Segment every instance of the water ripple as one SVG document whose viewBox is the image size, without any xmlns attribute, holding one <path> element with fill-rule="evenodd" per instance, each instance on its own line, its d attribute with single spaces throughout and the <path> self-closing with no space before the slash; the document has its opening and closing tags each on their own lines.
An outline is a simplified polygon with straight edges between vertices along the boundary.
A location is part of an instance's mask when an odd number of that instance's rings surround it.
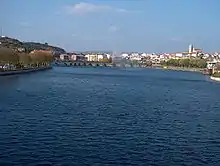
<svg viewBox="0 0 220 166">
<path fill-rule="evenodd" d="M 143 165 L 168 166 L 172 165 L 179 166 L 203 165 L 220 166 L 220 132 L 219 128 L 220 122 L 219 84 L 209 81 L 201 75 L 193 73 L 156 70 L 122 70 L 78 68 L 56 68 L 46 72 L 7 78 L 2 78 L 3 85 L 0 89 L 1 94 L 5 94 L 4 98 L 0 95 L 0 165 L 52 165 L 95 165 L 99 166 L 108 165 Z"/>
</svg>

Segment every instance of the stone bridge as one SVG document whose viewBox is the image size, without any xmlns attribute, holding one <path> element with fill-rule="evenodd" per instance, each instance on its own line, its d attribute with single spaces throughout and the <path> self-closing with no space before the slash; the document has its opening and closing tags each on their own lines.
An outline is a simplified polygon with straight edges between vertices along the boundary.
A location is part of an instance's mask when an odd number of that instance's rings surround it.
<svg viewBox="0 0 220 166">
<path fill-rule="evenodd" d="M 132 67 L 149 67 L 149 66 L 143 63 L 144 64 L 133 64 L 130 62 L 125 63 L 125 62 L 122 61 L 110 63 L 98 62 L 89 62 L 87 61 L 83 62 L 63 61 L 55 61 L 54 63 L 53 61 L 53 66 L 61 66 L 65 67 L 63 66 L 76 67 L 119 67 L 123 68 Z"/>
<path fill-rule="evenodd" d="M 54 62 L 53 65 L 56 66 L 64 66 L 79 67 L 85 67 L 87 66 L 90 67 L 88 66 L 93 67 L 111 67 L 115 66 L 111 63 L 95 62 L 74 62 L 64 61 L 66 62 L 62 61 L 58 61 L 60 62 Z"/>
</svg>

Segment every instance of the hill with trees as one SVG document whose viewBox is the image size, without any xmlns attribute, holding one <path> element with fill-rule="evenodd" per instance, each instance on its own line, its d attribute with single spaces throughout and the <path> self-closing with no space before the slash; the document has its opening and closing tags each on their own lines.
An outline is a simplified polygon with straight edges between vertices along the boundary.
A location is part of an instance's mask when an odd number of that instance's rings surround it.
<svg viewBox="0 0 220 166">
<path fill-rule="evenodd" d="M 7 37 L 0 37 L 0 71 L 11 70 L 17 70 L 36 67 L 46 66 L 50 65 L 53 61 L 56 54 L 60 54 L 65 53 L 65 50 L 61 48 L 53 46 L 48 45 L 47 43 L 43 44 L 42 43 L 26 42 L 22 42 L 16 39 L 11 38 Z"/>
<path fill-rule="evenodd" d="M 41 44 L 43 43 L 27 42 L 22 42 L 16 39 L 11 38 L 7 37 L 0 37 L 0 47 L 7 48 L 11 49 L 18 52 L 22 52 L 29 53 L 34 50 L 43 50 L 52 51 L 54 55 L 61 54 L 62 54 L 66 52 L 64 49 L 58 47 L 52 46 L 47 43 Z"/>
</svg>

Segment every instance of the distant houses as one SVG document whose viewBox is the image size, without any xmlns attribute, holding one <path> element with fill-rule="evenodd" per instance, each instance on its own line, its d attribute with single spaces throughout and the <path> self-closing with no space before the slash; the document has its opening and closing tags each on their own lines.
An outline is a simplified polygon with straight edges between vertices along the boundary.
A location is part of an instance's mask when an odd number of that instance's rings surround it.
<svg viewBox="0 0 220 166">
<path fill-rule="evenodd" d="M 135 52 L 123 52 L 119 55 L 115 56 L 111 53 L 91 52 L 75 53 L 75 52 L 63 54 L 56 58 L 63 61 L 75 61 L 86 62 L 84 61 L 91 62 L 105 62 L 120 63 L 141 64 L 143 65 L 148 64 L 146 65 L 155 64 L 163 64 L 168 61 L 172 59 L 176 60 L 187 59 L 202 59 L 210 62 L 208 67 L 209 67 L 213 66 L 212 62 L 215 61 L 220 62 L 220 53 L 204 53 L 202 49 L 194 48 L 194 46 L 193 45 L 189 45 L 188 51 L 172 53 L 151 53 L 141 52 L 143 53 Z"/>
<path fill-rule="evenodd" d="M 111 55 L 109 54 L 96 54 L 90 53 L 86 54 L 80 53 L 68 53 L 66 54 L 61 54 L 59 57 L 60 60 L 65 61 L 79 61 L 84 62 L 82 61 L 97 62 L 103 62 L 103 60 L 106 62 L 111 59 Z"/>
<path fill-rule="evenodd" d="M 61 58 L 59 59 L 63 61 L 71 59 L 70 58 L 70 56 L 66 54 L 62 54 L 58 57 Z"/>
</svg>

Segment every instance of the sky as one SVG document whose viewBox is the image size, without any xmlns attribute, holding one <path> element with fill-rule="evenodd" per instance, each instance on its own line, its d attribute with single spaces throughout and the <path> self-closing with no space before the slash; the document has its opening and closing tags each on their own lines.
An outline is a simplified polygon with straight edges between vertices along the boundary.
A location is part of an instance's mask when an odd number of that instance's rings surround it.
<svg viewBox="0 0 220 166">
<path fill-rule="evenodd" d="M 219 8 L 220 4 L 220 0 L 86 0 L 82 1 L 78 0 L 0 0 L 0 27 L 2 27 L 3 35 L 15 38 L 24 41 L 42 42 L 61 47 L 69 51 L 113 51 L 115 52 L 120 51 L 157 52 L 172 52 L 187 51 L 189 43 L 198 48 L 202 48 L 206 52 L 220 51 L 220 12 Z"/>
</svg>

